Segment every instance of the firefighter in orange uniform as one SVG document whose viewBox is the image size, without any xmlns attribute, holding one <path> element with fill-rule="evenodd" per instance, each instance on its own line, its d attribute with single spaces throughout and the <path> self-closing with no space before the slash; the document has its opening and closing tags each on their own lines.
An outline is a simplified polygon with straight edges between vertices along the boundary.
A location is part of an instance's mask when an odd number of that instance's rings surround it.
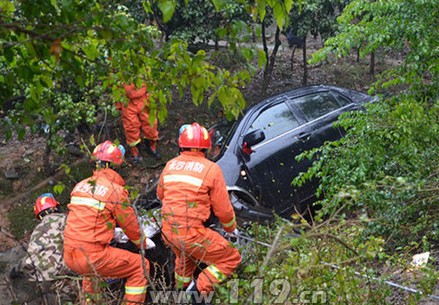
<svg viewBox="0 0 439 305">
<path fill-rule="evenodd" d="M 116 108 L 120 110 L 127 145 L 131 148 L 131 153 L 134 161 L 136 162 L 140 161 L 140 158 L 138 145 L 142 143 L 146 153 L 156 159 L 160 159 L 161 157 L 157 151 L 158 131 L 158 122 L 156 118 L 152 127 L 149 122 L 149 112 L 148 105 L 149 94 L 147 91 L 147 87 L 144 83 L 141 88 L 136 88 L 135 84 L 125 84 L 124 88 L 129 101 L 128 105 L 126 106 L 121 102 L 116 103 Z M 141 131 L 143 134 L 143 140 L 141 137 Z"/>
<path fill-rule="evenodd" d="M 218 218 L 226 232 L 237 232 L 234 211 L 230 201 L 222 171 L 218 165 L 205 157 L 206 152 L 211 146 L 211 139 L 206 129 L 197 123 L 185 127 L 179 137 L 180 155 L 168 162 L 161 174 L 157 194 L 162 202 L 162 232 L 164 239 L 171 247 L 176 255 L 175 274 L 177 289 L 188 287 L 187 292 L 196 292 L 206 294 L 214 290 L 213 284 L 222 282 L 235 271 L 241 261 L 241 257 L 238 251 L 220 234 L 204 226 L 212 211 Z M 196 261 L 201 261 L 209 265 L 200 274 L 196 280 L 191 279 L 196 268 Z M 195 296 L 191 299 L 195 303 Z"/>
<path fill-rule="evenodd" d="M 64 256 L 65 264 L 72 270 L 84 276 L 82 287 L 88 299 L 81 302 L 89 305 L 98 289 L 95 284 L 99 279 L 114 278 L 126 278 L 124 304 L 140 304 L 145 300 L 147 281 L 144 273 L 149 271 L 149 263 L 145 258 L 144 265 L 148 270 L 142 268 L 142 255 L 108 245 L 113 237 L 116 224 L 121 227 L 130 240 L 138 246 L 143 242 L 145 248 L 150 248 L 155 245 L 150 239 L 143 239 L 135 212 L 129 201 L 128 192 L 124 187 L 125 181 L 113 168 L 117 168 L 123 163 L 124 149 L 122 145 L 116 146 L 110 141 L 105 141 L 96 147 L 92 154 L 96 162 L 97 167 L 92 176 L 79 182 L 71 192 L 71 197 L 64 235 Z"/>
</svg>

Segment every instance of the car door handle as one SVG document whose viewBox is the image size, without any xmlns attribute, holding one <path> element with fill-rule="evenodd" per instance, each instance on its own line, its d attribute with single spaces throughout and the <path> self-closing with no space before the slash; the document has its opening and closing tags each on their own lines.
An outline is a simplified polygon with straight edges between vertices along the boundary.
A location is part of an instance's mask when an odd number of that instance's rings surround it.
<svg viewBox="0 0 439 305">
<path fill-rule="evenodd" d="M 296 137 L 300 140 L 308 140 L 309 136 L 310 138 L 310 133 L 308 132 L 303 132 L 301 133 Z"/>
</svg>

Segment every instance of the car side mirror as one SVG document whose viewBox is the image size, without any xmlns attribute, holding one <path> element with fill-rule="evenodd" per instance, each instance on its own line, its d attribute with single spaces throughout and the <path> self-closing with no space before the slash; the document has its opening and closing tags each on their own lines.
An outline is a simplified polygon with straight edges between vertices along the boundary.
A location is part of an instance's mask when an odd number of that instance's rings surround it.
<svg viewBox="0 0 439 305">
<path fill-rule="evenodd" d="M 245 154 L 250 155 L 253 151 L 251 147 L 265 140 L 265 135 L 263 131 L 259 129 L 257 129 L 245 135 L 242 144 L 242 149 Z"/>
</svg>

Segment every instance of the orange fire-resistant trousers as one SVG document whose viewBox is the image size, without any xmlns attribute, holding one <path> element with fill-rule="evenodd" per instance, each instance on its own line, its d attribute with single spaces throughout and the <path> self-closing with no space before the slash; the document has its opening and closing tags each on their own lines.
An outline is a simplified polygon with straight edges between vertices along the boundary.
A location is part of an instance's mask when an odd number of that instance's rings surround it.
<svg viewBox="0 0 439 305">
<path fill-rule="evenodd" d="M 83 292 L 87 295 L 92 295 L 98 292 L 95 283 L 97 279 L 113 278 L 126 278 L 125 289 L 124 304 L 130 305 L 139 304 L 143 304 L 145 299 L 147 282 L 142 265 L 142 260 L 141 255 L 121 249 L 109 246 L 102 246 L 90 245 L 90 247 L 82 245 L 77 248 L 66 246 L 64 250 L 64 256 L 65 264 L 73 271 L 84 276 L 82 286 Z M 149 261 L 145 259 L 145 266 L 149 271 Z M 81 304 L 89 304 L 85 299 Z"/>
<path fill-rule="evenodd" d="M 140 133 L 142 130 L 143 137 L 149 140 L 158 141 L 158 122 L 156 118 L 152 127 L 149 122 L 149 115 L 147 111 L 143 102 L 129 102 L 127 106 L 128 107 L 122 106 L 121 111 L 121 116 L 124 129 L 125 133 L 126 141 L 129 146 L 134 146 L 141 141 Z"/>
<path fill-rule="evenodd" d="M 198 262 L 201 261 L 208 265 L 199 275 L 197 281 L 197 290 L 206 294 L 214 289 L 213 285 L 222 282 L 235 271 L 241 261 L 241 256 L 238 250 L 231 245 L 229 241 L 216 232 L 208 228 L 192 228 L 181 230 L 169 228 L 164 225 L 162 229 L 162 233 L 165 241 L 170 245 L 176 255 L 175 266 L 175 273 L 177 288 L 187 287 L 190 283 Z"/>
</svg>

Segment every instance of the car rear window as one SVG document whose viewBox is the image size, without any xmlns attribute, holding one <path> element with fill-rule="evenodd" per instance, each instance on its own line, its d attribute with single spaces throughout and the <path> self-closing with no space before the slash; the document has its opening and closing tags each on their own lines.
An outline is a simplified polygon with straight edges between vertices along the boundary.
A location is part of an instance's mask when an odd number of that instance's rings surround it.
<svg viewBox="0 0 439 305">
<path fill-rule="evenodd" d="M 265 141 L 276 137 L 299 126 L 300 125 L 298 121 L 289 108 L 285 103 L 279 103 L 268 108 L 259 114 L 247 131 L 246 134 L 254 130 L 261 129 L 265 134 Z"/>
<path fill-rule="evenodd" d="M 309 121 L 316 119 L 332 111 L 339 109 L 340 105 L 330 92 L 324 92 L 322 93 L 314 94 L 301 97 L 295 99 L 294 102 L 300 109 Z"/>
</svg>

